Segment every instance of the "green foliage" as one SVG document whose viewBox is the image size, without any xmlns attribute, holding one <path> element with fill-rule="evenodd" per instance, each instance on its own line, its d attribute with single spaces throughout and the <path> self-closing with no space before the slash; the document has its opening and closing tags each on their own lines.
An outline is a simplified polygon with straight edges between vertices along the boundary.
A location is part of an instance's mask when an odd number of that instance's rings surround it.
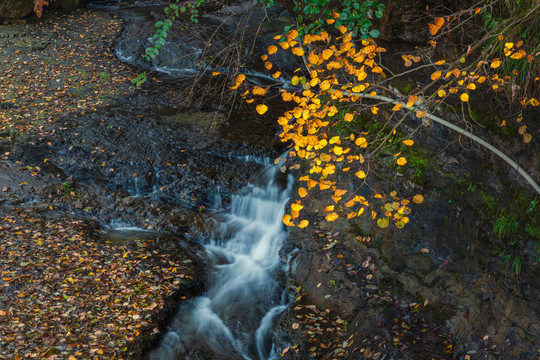
<svg viewBox="0 0 540 360">
<path fill-rule="evenodd" d="M 106 72 L 103 72 L 99 73 L 100 80 L 101 79 L 105 81 L 108 81 L 110 78 L 110 74 Z"/>
<path fill-rule="evenodd" d="M 300 35 L 321 33 L 327 24 L 332 24 L 337 30 L 343 25 L 348 31 L 352 31 L 355 36 L 359 35 L 362 39 L 379 37 L 381 33 L 377 30 L 369 30 L 373 24 L 371 20 L 375 17 L 379 19 L 383 17 L 383 13 L 385 9 L 385 5 L 372 0 L 366 1 L 355 1 L 347 0 L 341 2 L 342 9 L 333 9 L 329 8 L 330 0 L 294 0 L 294 6 L 293 11 L 297 12 L 297 26 L 290 26 L 285 28 L 285 33 L 294 28 L 299 31 Z"/>
<path fill-rule="evenodd" d="M 496 220 L 493 229 L 494 234 L 501 240 L 504 240 L 513 246 L 517 243 L 517 236 L 519 227 L 519 223 L 516 220 L 514 216 L 505 216 L 503 215 Z"/>
<path fill-rule="evenodd" d="M 74 195 L 73 190 L 72 184 L 68 182 L 64 182 L 63 184 L 62 182 L 62 195 L 65 196 L 72 196 Z"/>
<path fill-rule="evenodd" d="M 510 254 L 501 253 L 500 256 L 502 260 L 502 262 L 505 268 L 510 268 L 513 272 L 515 275 L 519 275 L 521 272 L 522 267 L 521 258 L 518 256 L 513 256 Z"/>
<path fill-rule="evenodd" d="M 168 32 L 172 26 L 172 22 L 171 19 L 167 19 L 163 21 L 157 21 L 154 26 L 156 27 L 156 31 L 152 39 L 153 45 L 145 50 L 145 58 L 149 61 L 154 58 L 158 55 L 165 42 Z M 169 7 L 165 9 L 171 9 Z M 170 6 L 175 5 L 174 3 Z"/>
<path fill-rule="evenodd" d="M 189 13 L 189 18 L 192 23 L 198 23 L 200 14 L 200 9 L 205 2 L 205 0 L 195 0 L 192 4 L 191 2 L 181 7 L 177 4 L 180 0 L 175 0 L 176 3 L 169 3 L 167 7 L 164 8 L 165 15 L 167 15 L 167 19 L 158 21 L 153 25 L 157 28 L 152 39 L 153 46 L 146 48 L 144 58 L 149 61 L 157 56 L 164 45 L 167 35 L 173 24 L 173 20 L 178 19 L 181 13 Z"/>
<path fill-rule="evenodd" d="M 145 82 L 147 78 L 146 77 L 147 73 L 145 72 L 138 74 L 134 79 L 131 80 L 132 84 L 138 87 L 139 87 Z"/>
</svg>

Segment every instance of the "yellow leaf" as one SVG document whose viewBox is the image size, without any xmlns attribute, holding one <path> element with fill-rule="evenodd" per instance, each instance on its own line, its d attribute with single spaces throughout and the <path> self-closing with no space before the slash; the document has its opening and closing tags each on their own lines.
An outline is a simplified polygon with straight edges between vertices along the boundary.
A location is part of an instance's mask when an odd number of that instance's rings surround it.
<svg viewBox="0 0 540 360">
<path fill-rule="evenodd" d="M 297 38 L 299 34 L 297 30 L 293 29 L 289 31 L 286 36 L 289 41 Z"/>
<path fill-rule="evenodd" d="M 420 110 L 422 111 L 418 111 L 417 110 L 416 115 L 418 118 L 422 118 L 422 117 L 426 116 L 427 112 L 428 111 Z"/>
<path fill-rule="evenodd" d="M 330 184 L 329 186 L 328 182 L 321 181 L 319 184 L 319 186 L 320 190 L 324 190 L 330 188 Z M 329 168 L 328 166 L 325 170 L 329 169 Z M 333 173 L 333 172 L 334 171 L 330 172 Z"/>
<path fill-rule="evenodd" d="M 212 74 L 212 76 L 216 76 L 222 74 L 219 72 L 213 71 Z"/>
<path fill-rule="evenodd" d="M 407 107 L 412 107 L 418 100 L 418 96 L 415 95 L 411 95 L 407 100 Z"/>
<path fill-rule="evenodd" d="M 392 109 L 394 111 L 399 111 L 401 109 L 402 105 L 401 103 L 397 103 Z"/>
<path fill-rule="evenodd" d="M 344 26 L 342 25 L 338 27 L 338 30 L 342 33 L 340 34 L 345 34 L 347 32 L 347 28 Z"/>
<path fill-rule="evenodd" d="M 492 68 L 496 68 L 500 67 L 502 63 L 501 60 L 497 59 L 496 59 L 494 60 L 493 60 L 490 66 Z"/>
<path fill-rule="evenodd" d="M 379 109 L 379 108 L 375 106 L 371 108 L 371 112 L 374 114 L 377 114 Z"/>
<path fill-rule="evenodd" d="M 299 196 L 303 198 L 303 197 L 307 196 L 307 190 L 305 188 L 301 187 L 298 190 L 298 192 Z"/>
<path fill-rule="evenodd" d="M 265 63 L 265 67 L 268 71 L 269 70 L 273 67 L 273 64 L 271 62 L 267 61 Z"/>
<path fill-rule="evenodd" d="M 474 13 L 477 14 L 483 9 L 479 7 L 476 7 Z"/>
<path fill-rule="evenodd" d="M 268 48 L 268 54 L 271 54 L 269 55 L 276 53 L 278 49 L 277 48 L 276 46 L 272 45 L 269 47 Z"/>
<path fill-rule="evenodd" d="M 237 89 L 242 83 L 245 79 L 245 75 L 244 74 L 240 74 L 236 77 L 235 82 L 235 86 L 231 87 L 231 89 Z"/>
<path fill-rule="evenodd" d="M 294 223 L 293 225 L 291 215 L 287 214 L 285 214 L 282 218 L 282 222 L 287 226 L 294 226 Z"/>
<path fill-rule="evenodd" d="M 353 115 L 349 113 L 346 113 L 344 116 L 344 120 L 348 122 L 351 122 L 353 119 Z"/>
<path fill-rule="evenodd" d="M 436 26 L 440 26 L 444 25 L 445 19 L 441 17 L 437 17 L 434 22 Z"/>
<path fill-rule="evenodd" d="M 299 224 L 298 225 L 299 228 L 304 228 L 308 226 L 309 225 L 309 221 L 307 220 L 301 220 Z"/>
<path fill-rule="evenodd" d="M 260 114 L 262 115 L 263 114 L 267 112 L 268 108 L 267 106 L 263 104 L 260 104 L 256 106 L 256 111 Z"/>
<path fill-rule="evenodd" d="M 510 56 L 513 59 L 520 59 L 526 56 L 526 55 L 525 51 L 521 50 L 520 50 L 516 52 Z"/>
<path fill-rule="evenodd" d="M 434 22 L 434 24 L 429 23 L 428 25 L 430 30 L 430 33 L 432 36 L 436 34 L 444 24 L 444 18 L 440 17 L 437 17 Z"/>
<path fill-rule="evenodd" d="M 523 139 L 524 143 L 529 143 L 532 139 L 532 135 L 528 133 L 524 133 L 526 134 L 523 134 Z"/>
<path fill-rule="evenodd" d="M 295 203 L 291 204 L 291 209 L 294 211 L 298 212 L 304 207 L 300 204 L 298 203 Z"/>
<path fill-rule="evenodd" d="M 402 157 L 401 157 L 397 159 L 396 163 L 400 166 L 402 166 L 406 164 L 407 162 L 406 158 Z"/>
<path fill-rule="evenodd" d="M 462 93 L 460 97 L 461 101 L 466 102 L 469 100 L 469 95 L 466 93 Z"/>
<path fill-rule="evenodd" d="M 367 140 L 363 137 L 359 137 L 361 138 L 358 138 L 355 142 L 356 145 L 362 148 L 368 147 L 367 146 Z"/>
<path fill-rule="evenodd" d="M 341 144 L 341 141 L 339 136 L 335 136 L 331 138 L 328 143 L 331 144 Z"/>
<path fill-rule="evenodd" d="M 325 212 L 329 212 L 334 210 L 335 206 L 336 205 L 330 205 L 324 208 Z"/>
<path fill-rule="evenodd" d="M 474 83 L 470 83 L 467 85 L 467 89 L 471 90 L 475 90 L 476 89 L 476 85 Z"/>
<path fill-rule="evenodd" d="M 296 47 L 291 50 L 293 54 L 294 54 L 298 56 L 303 56 L 305 52 L 304 51 L 302 47 Z"/>
<path fill-rule="evenodd" d="M 328 60 L 334 53 L 334 51 L 330 49 L 325 49 L 324 51 L 323 49 L 322 56 L 324 60 Z"/>
<path fill-rule="evenodd" d="M 412 146 L 414 143 L 414 141 L 409 139 L 407 140 L 402 141 L 403 144 L 407 146 Z"/>
<path fill-rule="evenodd" d="M 256 86 L 252 89 L 252 93 L 255 95 L 260 95 L 262 96 L 267 94 L 268 88 L 265 88 L 267 89 L 257 86 Z"/>
<path fill-rule="evenodd" d="M 436 80 L 441 77 L 441 71 L 437 71 L 431 74 L 431 80 L 435 81 Z"/>
<path fill-rule="evenodd" d="M 323 81 L 319 86 L 322 91 L 326 90 L 330 88 L 330 82 L 327 80 Z"/>
<path fill-rule="evenodd" d="M 445 90 L 441 89 L 437 91 L 437 95 L 442 98 L 443 97 L 445 97 L 447 93 L 446 92 Z"/>
<path fill-rule="evenodd" d="M 518 133 L 521 135 L 525 134 L 527 127 L 528 126 L 524 125 L 522 126 L 518 129 Z"/>
<path fill-rule="evenodd" d="M 435 65 L 441 65 L 445 63 L 445 60 L 442 60 L 435 62 Z"/>
<path fill-rule="evenodd" d="M 276 72 L 273 74 L 272 73 L 272 77 L 276 79 L 280 77 L 281 76 L 281 72 L 278 71 Z"/>
<path fill-rule="evenodd" d="M 327 213 L 326 220 L 329 221 L 334 221 L 340 216 L 337 213 L 333 212 L 328 214 Z"/>
<path fill-rule="evenodd" d="M 355 174 L 358 178 L 363 179 L 367 176 L 366 175 L 364 171 L 359 171 L 355 173 Z"/>
<path fill-rule="evenodd" d="M 413 202 L 414 202 L 418 204 L 422 203 L 424 200 L 424 199 L 423 195 L 419 194 L 418 194 L 413 197 Z"/>
<path fill-rule="evenodd" d="M 380 228 L 387 228 L 389 225 L 389 220 L 385 218 L 381 218 L 377 220 L 377 223 Z"/>
</svg>

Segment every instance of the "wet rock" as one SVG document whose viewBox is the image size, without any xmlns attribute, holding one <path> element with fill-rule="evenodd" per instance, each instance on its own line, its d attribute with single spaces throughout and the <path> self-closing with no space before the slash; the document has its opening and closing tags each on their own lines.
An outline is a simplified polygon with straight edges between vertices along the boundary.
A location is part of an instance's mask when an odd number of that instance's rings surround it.
<svg viewBox="0 0 540 360">
<path fill-rule="evenodd" d="M 77 199 L 74 204 L 74 207 L 77 209 L 82 209 L 84 208 L 84 204 L 82 200 L 78 199 Z"/>
<path fill-rule="evenodd" d="M 133 205 L 134 201 L 134 199 L 130 196 L 126 196 L 128 197 L 125 197 L 120 200 L 122 204 L 123 204 L 127 206 L 129 206 Z"/>
<path fill-rule="evenodd" d="M 434 264 L 432 259 L 428 255 L 424 254 L 417 254 L 407 258 L 406 263 L 407 268 L 411 270 L 413 273 L 417 273 L 424 274 L 430 271 Z"/>
</svg>

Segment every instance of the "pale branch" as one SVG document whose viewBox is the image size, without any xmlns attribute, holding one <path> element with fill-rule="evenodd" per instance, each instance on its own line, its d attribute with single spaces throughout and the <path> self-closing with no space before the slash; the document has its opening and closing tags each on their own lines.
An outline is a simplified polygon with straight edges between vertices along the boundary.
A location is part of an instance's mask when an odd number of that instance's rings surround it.
<svg viewBox="0 0 540 360">
<path fill-rule="evenodd" d="M 522 167 L 501 151 L 489 143 L 468 131 L 439 117 L 428 112 L 425 118 L 434 121 L 455 131 L 462 135 L 463 135 L 478 143 L 501 158 L 520 174 L 534 189 L 540 195 L 540 186 Z M 367 97 L 393 104 L 401 103 L 403 108 L 413 111 L 418 109 L 412 106 L 408 106 L 404 103 L 398 100 L 395 100 L 385 96 L 379 95 L 372 96 L 368 94 L 349 92 L 344 92 L 344 94 L 351 95 L 356 95 L 363 98 Z"/>
</svg>

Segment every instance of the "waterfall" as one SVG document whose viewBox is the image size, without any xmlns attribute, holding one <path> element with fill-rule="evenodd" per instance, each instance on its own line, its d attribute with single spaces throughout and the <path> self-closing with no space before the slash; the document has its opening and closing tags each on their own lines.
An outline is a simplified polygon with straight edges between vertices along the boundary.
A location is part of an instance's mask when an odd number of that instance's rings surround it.
<svg viewBox="0 0 540 360">
<path fill-rule="evenodd" d="M 245 187 L 241 193 L 232 197 L 230 208 L 222 221 L 214 221 L 211 227 L 211 235 L 205 246 L 208 257 L 213 263 L 206 293 L 190 301 L 181 307 L 169 327 L 168 331 L 157 348 L 150 353 L 149 358 L 153 360 L 186 359 L 270 359 L 274 357 L 271 332 L 275 319 L 286 307 L 282 285 L 277 279 L 284 274 L 286 264 L 279 258 L 279 251 L 286 236 L 281 220 L 285 206 L 291 194 L 293 179 L 292 175 L 287 176 L 286 188 L 282 189 L 276 182 L 279 172 L 279 165 L 269 167 L 261 174 L 257 184 L 251 184 Z"/>
</svg>

